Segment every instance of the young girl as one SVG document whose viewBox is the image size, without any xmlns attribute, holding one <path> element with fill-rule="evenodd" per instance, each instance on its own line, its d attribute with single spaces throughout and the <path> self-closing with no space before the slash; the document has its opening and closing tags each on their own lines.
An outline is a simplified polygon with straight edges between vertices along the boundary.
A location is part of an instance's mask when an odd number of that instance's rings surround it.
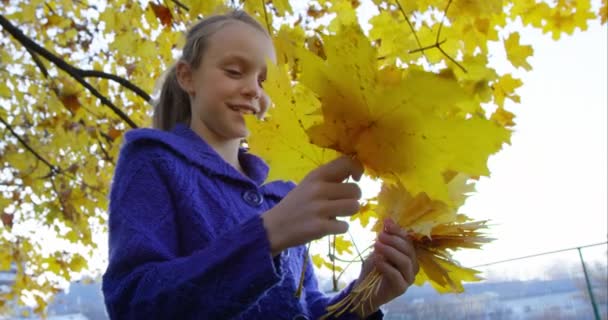
<svg viewBox="0 0 608 320">
<path fill-rule="evenodd" d="M 212 16 L 196 24 L 188 33 L 183 55 L 167 75 L 154 116 L 154 129 L 137 129 L 126 134 L 112 185 L 109 212 L 109 266 L 103 278 L 103 291 L 109 316 L 115 319 L 317 319 L 326 313 L 326 307 L 349 293 L 356 281 L 331 299 L 319 291 L 310 259 L 304 260 L 306 242 L 328 235 L 347 232 L 348 225 L 335 217 L 352 215 L 358 211 L 361 192 L 355 183 L 342 183 L 349 175 L 358 180 L 363 172 L 361 164 L 346 157 L 339 158 L 309 173 L 298 186 L 288 182 L 276 181 L 264 184 L 269 169 L 261 159 L 238 147 L 248 133 L 243 116 L 249 114 L 263 115 L 270 103 L 262 88 L 267 58 L 275 59 L 272 42 L 265 29 L 245 13 L 237 11 L 224 15 Z M 356 314 L 343 314 L 340 319 L 382 318 L 379 306 L 402 294 L 413 281 L 418 269 L 413 248 L 405 232 L 387 220 L 384 232 L 380 234 L 373 254 L 366 260 L 358 282 L 375 266 L 383 276 L 382 286 L 369 307 Z M 303 292 L 299 298 L 295 296 L 304 261 L 307 261 Z"/>
</svg>

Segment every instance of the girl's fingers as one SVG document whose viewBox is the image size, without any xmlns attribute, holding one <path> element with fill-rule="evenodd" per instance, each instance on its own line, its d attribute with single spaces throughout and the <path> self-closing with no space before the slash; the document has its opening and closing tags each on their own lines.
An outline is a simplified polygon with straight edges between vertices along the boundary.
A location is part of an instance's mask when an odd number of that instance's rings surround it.
<svg viewBox="0 0 608 320">
<path fill-rule="evenodd" d="M 384 243 L 395 247 L 400 251 L 409 257 L 412 263 L 414 276 L 419 272 L 419 265 L 417 260 L 415 248 L 409 234 L 395 223 L 389 218 L 384 221 L 385 227 L 385 231 L 379 235 L 379 240 L 384 242 Z"/>
<path fill-rule="evenodd" d="M 383 232 L 378 235 L 378 240 L 384 244 L 393 247 L 399 251 L 412 259 L 415 259 L 415 249 L 411 241 L 401 238 L 401 237 L 384 232 Z"/>
<path fill-rule="evenodd" d="M 405 292 L 409 284 L 405 280 L 400 272 L 394 267 L 389 263 L 383 259 L 376 259 L 375 265 L 377 270 L 382 274 L 383 278 L 383 282 L 389 283 L 393 286 L 397 288 L 398 292 L 401 293 Z"/>
<path fill-rule="evenodd" d="M 406 255 L 395 248 L 391 246 L 384 244 L 381 242 L 376 242 L 376 248 L 379 252 L 385 259 L 385 260 L 400 272 L 402 278 L 409 283 L 413 283 L 415 277 L 414 268 L 414 264 L 411 258 Z"/>
<path fill-rule="evenodd" d="M 408 233 L 397 224 L 391 219 L 389 218 L 384 220 L 384 231 L 389 233 L 400 237 L 404 239 L 408 239 L 409 237 Z"/>
<path fill-rule="evenodd" d="M 323 224 L 325 224 L 324 228 L 324 235 L 331 234 L 342 234 L 347 232 L 349 227 L 349 225 L 347 222 L 333 219 L 330 219 Z"/>
<path fill-rule="evenodd" d="M 322 188 L 320 188 L 324 194 L 318 195 L 328 200 L 353 199 L 360 199 L 362 194 L 360 187 L 355 183 L 341 183 L 325 182 Z"/>
<path fill-rule="evenodd" d="M 332 219 L 339 216 L 351 216 L 359 211 L 360 205 L 357 199 L 342 199 L 340 200 L 326 201 L 322 204 L 321 212 L 328 218 Z"/>
</svg>

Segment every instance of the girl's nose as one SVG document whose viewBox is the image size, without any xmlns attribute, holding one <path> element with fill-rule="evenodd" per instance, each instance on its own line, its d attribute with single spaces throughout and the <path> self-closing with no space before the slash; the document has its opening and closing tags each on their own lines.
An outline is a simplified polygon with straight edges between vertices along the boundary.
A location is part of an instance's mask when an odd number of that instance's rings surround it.
<svg viewBox="0 0 608 320">
<path fill-rule="evenodd" d="M 261 97 L 262 93 L 262 89 L 259 83 L 257 78 L 249 77 L 244 81 L 242 89 L 242 94 L 249 98 L 253 99 L 257 99 Z"/>
</svg>

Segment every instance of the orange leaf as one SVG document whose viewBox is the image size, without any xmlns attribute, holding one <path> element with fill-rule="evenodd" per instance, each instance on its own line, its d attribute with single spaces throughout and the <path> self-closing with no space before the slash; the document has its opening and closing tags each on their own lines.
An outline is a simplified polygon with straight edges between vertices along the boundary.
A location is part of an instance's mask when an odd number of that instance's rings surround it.
<svg viewBox="0 0 608 320">
<path fill-rule="evenodd" d="M 68 110 L 74 113 L 81 107 L 81 105 L 78 99 L 78 95 L 76 94 L 73 94 L 69 95 L 61 96 L 60 99 L 61 101 Z"/>
<path fill-rule="evenodd" d="M 108 133 L 108 135 L 112 140 L 116 140 L 117 138 L 121 136 L 122 132 L 123 131 L 113 128 L 111 128 Z"/>
<path fill-rule="evenodd" d="M 0 219 L 5 227 L 10 228 L 12 228 L 13 224 L 13 215 L 3 212 L 0 216 Z"/>
<path fill-rule="evenodd" d="M 153 3 L 150 3 L 150 5 L 157 18 L 158 18 L 165 27 L 170 26 L 170 25 L 172 21 L 172 16 L 170 11 L 167 7 Z"/>
</svg>

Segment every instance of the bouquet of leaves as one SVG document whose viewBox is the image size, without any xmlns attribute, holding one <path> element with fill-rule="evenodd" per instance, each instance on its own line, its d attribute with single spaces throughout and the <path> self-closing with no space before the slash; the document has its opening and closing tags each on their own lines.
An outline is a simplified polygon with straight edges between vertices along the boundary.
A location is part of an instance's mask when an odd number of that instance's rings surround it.
<svg viewBox="0 0 608 320">
<path fill-rule="evenodd" d="M 486 227 L 486 221 L 473 221 L 457 211 L 473 188 L 471 177 L 488 176 L 489 172 L 486 164 L 489 156 L 500 150 L 503 144 L 509 142 L 510 132 L 497 116 L 487 118 L 481 106 L 480 89 L 463 80 L 465 72 L 452 67 L 432 71 L 418 65 L 401 63 L 396 59 L 387 62 L 379 53 L 379 48 L 363 32 L 357 22 L 342 15 L 333 20 L 335 33 L 321 36 L 307 45 L 297 46 L 292 35 L 279 32 L 275 40 L 282 60 L 278 65 L 270 65 L 265 88 L 276 106 L 263 122 L 249 122 L 252 133 L 249 146 L 271 164 L 271 178 L 299 180 L 312 168 L 343 154 L 355 157 L 364 164 L 367 175 L 383 182 L 382 190 L 376 199 L 369 200 L 366 209 L 380 219 L 390 217 L 413 235 L 420 271 L 415 282 L 420 285 L 428 280 L 439 292 L 462 292 L 462 281 L 478 281 L 477 271 L 462 267 L 452 259 L 451 252 L 463 248 L 477 248 L 490 240 L 480 231 Z M 381 278 L 378 271 L 374 271 L 344 299 L 327 310 L 336 315 L 362 307 L 379 287 Z"/>
</svg>

